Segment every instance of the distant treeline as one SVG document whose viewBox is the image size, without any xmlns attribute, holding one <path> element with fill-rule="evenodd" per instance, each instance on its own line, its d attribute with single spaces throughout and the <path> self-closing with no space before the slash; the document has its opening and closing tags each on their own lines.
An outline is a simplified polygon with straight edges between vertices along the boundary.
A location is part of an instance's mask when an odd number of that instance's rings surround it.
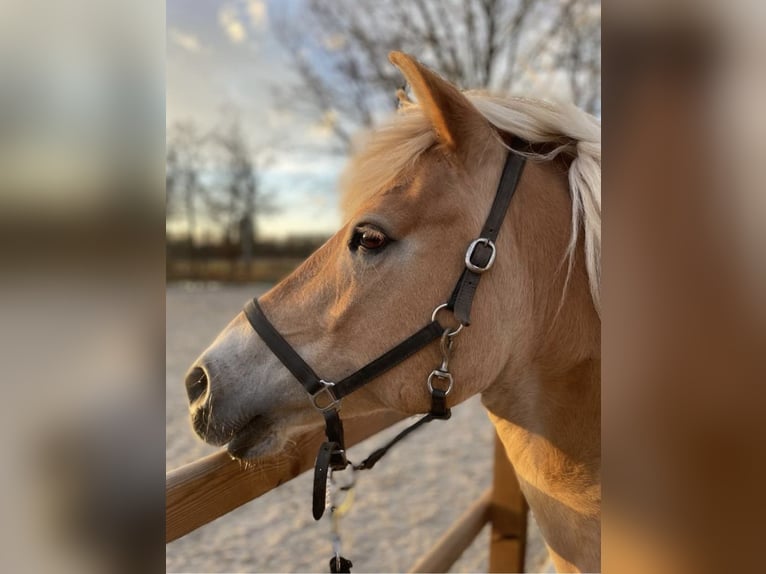
<svg viewBox="0 0 766 574">
<path fill-rule="evenodd" d="M 199 242 L 190 243 L 187 239 L 168 239 L 165 246 L 168 260 L 179 259 L 187 260 L 192 259 L 198 260 L 219 259 L 238 260 L 244 256 L 241 242 L 227 241 L 213 243 Z M 282 239 L 264 239 L 255 241 L 253 248 L 253 258 L 291 258 L 306 258 L 323 244 L 330 237 L 323 235 L 315 236 L 295 236 Z"/>
</svg>

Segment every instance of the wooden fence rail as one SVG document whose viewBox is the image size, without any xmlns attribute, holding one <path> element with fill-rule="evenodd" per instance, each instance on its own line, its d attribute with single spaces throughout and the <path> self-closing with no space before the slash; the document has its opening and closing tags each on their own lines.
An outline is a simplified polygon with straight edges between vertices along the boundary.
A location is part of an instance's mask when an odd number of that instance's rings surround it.
<svg viewBox="0 0 766 574">
<path fill-rule="evenodd" d="M 166 476 L 166 543 L 175 540 L 248 502 L 313 467 L 315 454 L 324 437 L 322 429 L 318 428 L 299 437 L 288 451 L 258 460 L 256 465 L 246 469 L 240 462 L 232 460 L 226 452 L 219 452 L 169 472 Z M 446 572 L 472 542 L 488 522 L 492 525 L 489 565 L 489 572 L 523 572 L 526 537 L 527 506 L 519 487 L 517 479 L 500 442 L 497 438 L 495 446 L 493 486 L 473 503 L 424 556 L 413 565 L 409 572 Z M 404 416 L 394 413 L 382 413 L 362 419 L 350 419 L 345 423 L 347 446 L 351 446 L 402 420 Z"/>
<path fill-rule="evenodd" d="M 166 543 L 173 541 L 248 502 L 313 467 L 317 450 L 324 439 L 323 428 L 318 428 L 299 437 L 291 448 L 276 455 L 259 459 L 255 466 L 247 468 L 241 463 L 230 458 L 225 451 L 213 454 L 167 473 L 166 478 Z M 398 413 L 380 413 L 362 419 L 350 419 L 344 422 L 347 446 L 352 446 L 405 418 Z"/>
</svg>

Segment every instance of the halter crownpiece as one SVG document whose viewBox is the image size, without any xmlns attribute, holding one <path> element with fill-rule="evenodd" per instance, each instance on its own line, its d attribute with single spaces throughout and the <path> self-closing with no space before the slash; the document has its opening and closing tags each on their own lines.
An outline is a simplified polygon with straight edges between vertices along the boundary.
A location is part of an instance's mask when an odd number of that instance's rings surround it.
<svg viewBox="0 0 766 574">
<path fill-rule="evenodd" d="M 267 318 L 256 299 L 249 301 L 244 310 L 250 324 L 274 354 L 305 389 L 313 405 L 324 417 L 326 440 L 320 447 L 315 464 L 312 513 L 318 521 L 325 511 L 328 473 L 345 469 L 350 464 L 346 457 L 343 427 L 339 414 L 342 399 L 405 360 L 435 340 L 440 339 L 442 363 L 428 375 L 427 388 L 431 395 L 431 408 L 427 414 L 393 438 L 389 443 L 375 451 L 359 465 L 350 465 L 356 470 L 370 469 L 395 444 L 426 423 L 436 419 L 445 420 L 450 418 L 451 412 L 445 402 L 455 382 L 449 370 L 449 360 L 455 337 L 464 327 L 470 325 L 470 313 L 473 300 L 482 275 L 492 268 L 496 255 L 495 242 L 525 165 L 525 157 L 509 150 L 492 206 L 479 237 L 471 242 L 465 254 L 465 267 L 447 303 L 440 304 L 434 309 L 430 322 L 387 352 L 340 381 L 333 382 L 322 379 L 281 335 Z M 459 323 L 455 329 L 445 328 L 437 319 L 438 313 L 445 309 L 451 311 Z M 350 563 L 337 552 L 330 566 L 340 568 L 342 558 L 344 570 L 348 571 Z"/>
</svg>

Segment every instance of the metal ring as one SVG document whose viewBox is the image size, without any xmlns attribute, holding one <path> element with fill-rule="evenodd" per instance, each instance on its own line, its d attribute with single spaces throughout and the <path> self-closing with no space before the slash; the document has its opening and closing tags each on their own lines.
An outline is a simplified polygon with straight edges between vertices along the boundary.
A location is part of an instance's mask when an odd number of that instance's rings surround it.
<svg viewBox="0 0 766 574">
<path fill-rule="evenodd" d="M 489 270 L 494 263 L 496 255 L 496 248 L 493 242 L 487 238 L 478 238 L 471 242 L 466 252 L 465 259 L 465 266 L 471 271 L 475 273 L 481 274 Z M 490 259 L 489 260 L 484 267 L 475 265 L 471 260 L 474 253 L 475 249 L 479 244 L 483 244 L 491 249 Z"/>
<path fill-rule="evenodd" d="M 432 321 L 436 321 L 436 316 L 440 310 L 448 307 L 448 303 L 443 303 L 436 307 L 433 312 L 431 318 Z M 456 329 L 448 332 L 447 335 L 448 337 L 452 337 L 458 334 L 464 327 L 463 323 L 459 323 Z"/>
<path fill-rule="evenodd" d="M 337 410 L 341 400 L 336 397 L 332 391 L 331 388 L 335 386 L 334 382 L 325 381 L 320 379 L 318 382 L 324 386 L 314 393 L 310 394 L 310 399 L 314 407 L 323 413 L 332 410 Z M 325 393 L 329 399 L 329 403 L 323 406 L 318 403 L 319 398 L 323 396 Z"/>
<path fill-rule="evenodd" d="M 434 389 L 433 387 L 432 380 L 435 377 L 445 380 L 449 381 L 448 388 L 444 390 L 445 396 L 449 394 L 453 387 L 454 382 L 452 374 L 448 372 L 435 369 L 429 375 L 427 381 L 427 385 L 429 392 L 433 393 Z"/>
</svg>

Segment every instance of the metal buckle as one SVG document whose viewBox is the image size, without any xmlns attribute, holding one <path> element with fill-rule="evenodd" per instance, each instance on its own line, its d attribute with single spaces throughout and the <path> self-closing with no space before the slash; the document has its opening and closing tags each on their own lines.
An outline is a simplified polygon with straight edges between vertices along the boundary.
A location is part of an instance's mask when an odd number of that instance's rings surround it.
<svg viewBox="0 0 766 574">
<path fill-rule="evenodd" d="M 313 406 L 321 412 L 327 412 L 331 410 L 337 410 L 340 404 L 340 399 L 336 398 L 332 390 L 336 383 L 326 381 L 320 379 L 319 383 L 323 385 L 319 390 L 311 394 L 310 396 Z M 325 394 L 329 400 L 328 404 L 323 406 L 319 404 L 319 400 Z"/>
<path fill-rule="evenodd" d="M 494 263 L 496 255 L 496 249 L 494 243 L 490 239 L 484 238 L 478 238 L 471 242 L 466 252 L 465 259 L 465 266 L 471 271 L 475 273 L 481 274 L 489 270 Z M 483 268 L 474 264 L 471 259 L 474 253 L 476 246 L 480 244 L 483 244 L 491 249 L 491 254 L 489 260 Z"/>
<path fill-rule="evenodd" d="M 448 303 L 444 303 L 437 306 L 432 313 L 431 321 L 435 321 L 439 311 L 445 308 L 448 308 Z M 461 322 L 455 329 L 448 332 L 446 336 L 452 337 L 458 334 L 464 327 L 464 326 Z"/>
<path fill-rule="evenodd" d="M 454 382 L 453 377 L 451 373 L 446 371 L 442 371 L 438 369 L 434 369 L 429 375 L 427 381 L 427 385 L 429 392 L 433 393 L 434 389 L 432 383 L 432 379 L 436 377 L 443 380 L 447 380 L 449 382 L 448 386 L 446 390 L 444 390 L 445 396 L 449 394 L 453 387 Z"/>
</svg>

